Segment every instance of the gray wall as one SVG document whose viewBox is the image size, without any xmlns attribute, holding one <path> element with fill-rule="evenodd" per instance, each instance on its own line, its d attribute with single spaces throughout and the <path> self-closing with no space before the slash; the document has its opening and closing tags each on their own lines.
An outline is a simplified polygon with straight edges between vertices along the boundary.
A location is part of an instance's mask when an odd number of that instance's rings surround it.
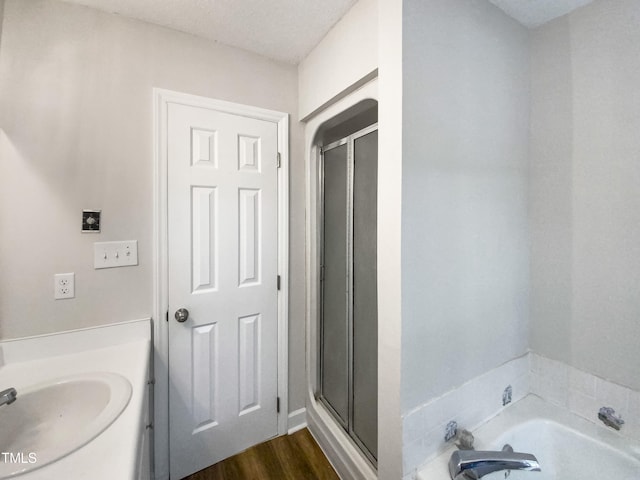
<svg viewBox="0 0 640 480">
<path fill-rule="evenodd" d="M 531 53 L 532 101 L 531 173 L 530 177 L 532 250 L 531 346 L 534 351 L 635 389 L 640 389 L 640 355 L 638 351 L 640 331 L 640 134 L 640 3 L 636 0 L 602 0 L 532 31 Z"/>
<path fill-rule="evenodd" d="M 2 40 L 2 30 L 4 15 L 4 4 L 5 0 L 0 0 L 0 46 L 1 48 Z"/>
<path fill-rule="evenodd" d="M 528 31 L 489 3 L 470 0 L 406 0 L 403 13 L 403 155 L 402 166 L 402 411 L 407 411 L 504 362 L 526 353 L 528 345 L 529 253 L 527 215 L 527 176 L 529 117 Z"/>
<path fill-rule="evenodd" d="M 304 166 L 302 154 L 303 135 L 297 117 L 297 68 L 175 31 L 65 3 L 42 0 L 10 0 L 5 3 L 0 62 L 0 338 L 10 338 L 85 327 L 150 316 L 152 309 L 152 202 L 153 144 L 152 87 L 158 87 L 291 113 L 291 187 L 290 410 L 305 406 L 304 332 Z M 93 241 L 138 239 L 140 266 L 97 271 L 93 270 Z M 53 273 L 71 271 L 76 273 L 76 299 L 53 301 Z M 80 213 L 83 208 L 103 209 L 103 229 L 101 235 L 80 234 Z"/>
</svg>

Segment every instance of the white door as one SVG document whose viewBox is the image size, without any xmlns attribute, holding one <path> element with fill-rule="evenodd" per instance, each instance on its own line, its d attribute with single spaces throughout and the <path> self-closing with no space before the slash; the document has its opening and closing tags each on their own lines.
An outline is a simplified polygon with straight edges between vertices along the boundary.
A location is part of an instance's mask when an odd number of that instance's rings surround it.
<svg viewBox="0 0 640 480">
<path fill-rule="evenodd" d="M 276 435 L 278 431 L 277 396 L 277 341 L 277 124 L 199 107 L 168 104 L 168 218 L 170 467 L 172 480 L 182 478 Z M 181 324 L 173 316 L 180 308 L 188 311 L 188 319 Z"/>
</svg>

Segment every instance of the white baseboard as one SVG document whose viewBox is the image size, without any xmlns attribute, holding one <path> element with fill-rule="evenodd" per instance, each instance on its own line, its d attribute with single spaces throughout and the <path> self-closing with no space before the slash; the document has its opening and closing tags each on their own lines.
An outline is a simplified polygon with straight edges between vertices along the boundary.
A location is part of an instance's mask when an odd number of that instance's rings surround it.
<svg viewBox="0 0 640 480">
<path fill-rule="evenodd" d="M 304 407 L 289 413 L 288 418 L 288 435 L 292 434 L 306 427 L 307 427 L 306 409 Z"/>
</svg>

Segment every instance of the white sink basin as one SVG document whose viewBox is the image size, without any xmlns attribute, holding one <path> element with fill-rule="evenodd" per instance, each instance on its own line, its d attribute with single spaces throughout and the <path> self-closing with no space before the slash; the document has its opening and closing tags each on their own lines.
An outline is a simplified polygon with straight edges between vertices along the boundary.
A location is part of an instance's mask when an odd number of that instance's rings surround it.
<svg viewBox="0 0 640 480">
<path fill-rule="evenodd" d="M 18 389 L 17 399 L 14 403 L 0 407 L 0 460 L 0 480 L 25 473 L 53 462 L 73 452 L 89 442 L 106 429 L 122 412 L 128 403 L 131 396 L 131 385 L 127 379 L 118 374 L 98 372 L 65 377 L 23 389 Z M 2 385 L 2 389 L 11 387 L 11 385 Z"/>
</svg>

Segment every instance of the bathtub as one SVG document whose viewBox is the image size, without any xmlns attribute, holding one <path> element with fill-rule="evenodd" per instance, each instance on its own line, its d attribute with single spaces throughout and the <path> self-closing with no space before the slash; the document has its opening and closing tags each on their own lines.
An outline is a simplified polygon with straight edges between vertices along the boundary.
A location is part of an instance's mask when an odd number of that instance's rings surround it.
<svg viewBox="0 0 640 480">
<path fill-rule="evenodd" d="M 541 465 L 541 472 L 512 471 L 508 478 L 514 480 L 640 480 L 640 443 L 624 437 L 610 428 L 590 422 L 567 411 L 549 404 L 534 395 L 528 395 L 474 431 L 476 450 L 501 450 L 504 444 L 509 443 L 516 452 L 533 453 Z M 420 480 L 449 480 L 448 461 L 454 446 L 422 467 L 416 476 Z M 503 480 L 506 472 L 502 471 L 483 476 L 484 480 Z"/>
</svg>

